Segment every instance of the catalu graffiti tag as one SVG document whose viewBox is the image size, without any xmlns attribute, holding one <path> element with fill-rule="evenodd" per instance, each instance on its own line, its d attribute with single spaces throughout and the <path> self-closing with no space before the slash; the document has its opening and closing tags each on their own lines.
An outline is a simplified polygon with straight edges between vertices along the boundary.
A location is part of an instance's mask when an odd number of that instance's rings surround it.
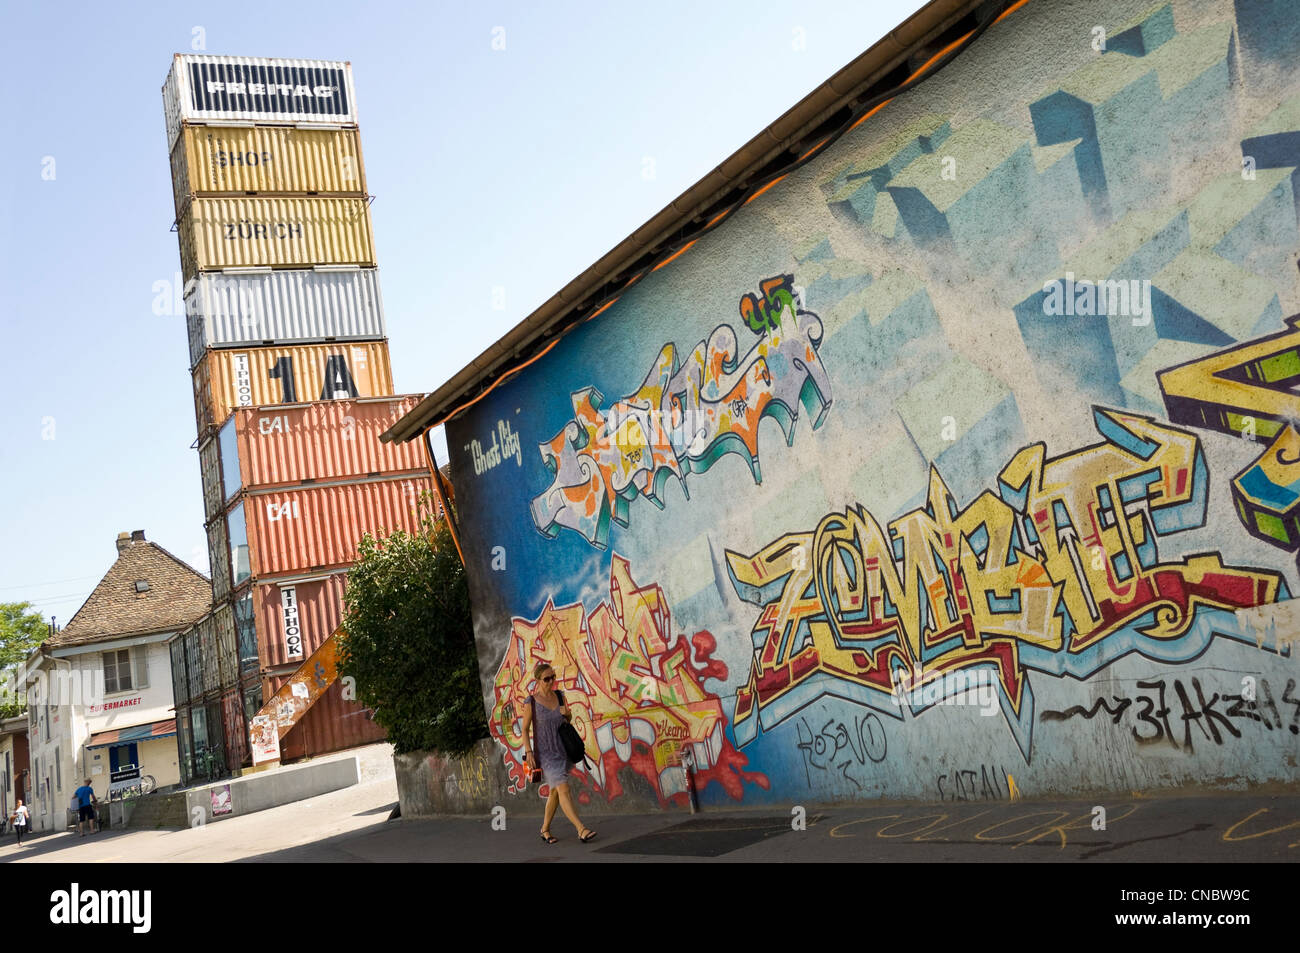
<svg viewBox="0 0 1300 953">
<path fill-rule="evenodd" d="M 775 418 L 791 446 L 801 403 L 808 412 L 812 429 L 819 428 L 831 404 L 831 385 L 818 353 L 823 331 L 819 317 L 798 308 L 791 292 L 792 275 L 762 281 L 762 300 L 749 293 L 741 298 L 740 313 L 758 340 L 745 352 L 733 327 L 722 323 L 681 362 L 674 344 L 664 345 L 640 388 L 603 411 L 604 395 L 593 386 L 572 393 L 574 416 L 553 439 L 538 446 L 543 460 L 553 477 L 552 485 L 532 501 L 531 512 L 536 529 L 552 538 L 564 527 L 578 532 L 600 549 L 607 545 L 611 520 L 629 526 L 629 504 L 639 494 L 662 508 L 662 490 L 670 478 L 684 485 L 689 472 L 704 473 L 723 455 L 736 452 L 747 460 L 755 482 L 760 482 L 758 426 L 764 416 Z"/>
<path fill-rule="evenodd" d="M 513 619 L 510 641 L 495 679 L 490 734 L 503 745 L 513 793 L 524 790 L 526 776 L 521 718 L 534 683 L 531 675 L 538 661 L 550 664 L 595 768 L 583 776 L 590 791 L 611 801 L 623 793 L 622 772 L 631 771 L 648 781 L 662 805 L 684 802 L 687 796 L 679 757 L 688 748 L 695 770 L 695 787 L 701 791 L 717 781 L 731 798 L 741 800 L 746 782 L 769 788 L 766 776 L 743 770 L 748 762 L 728 740 L 722 700 L 702 687 L 705 678 L 727 679 L 727 666 L 712 657 L 717 644 L 707 631 L 673 637 L 671 613 L 660 585 L 639 586 L 633 579 L 627 561 L 615 554 L 612 558 L 608 599 L 588 614 L 580 603 L 556 608 L 550 600 L 537 620 Z"/>
<path fill-rule="evenodd" d="M 1168 662 L 1184 662 L 1199 655 L 1216 635 L 1254 645 L 1257 639 L 1232 612 L 1290 597 L 1279 573 L 1224 566 L 1216 553 L 1191 554 L 1179 563 L 1160 559 L 1159 538 L 1200 526 L 1205 519 L 1207 473 L 1195 436 L 1135 414 L 1095 409 L 1095 424 L 1106 441 L 1050 460 L 1042 443 L 1025 448 L 1000 472 L 997 495 L 987 490 L 962 510 L 932 467 L 927 505 L 883 526 L 860 506 L 827 515 L 813 532 L 785 534 L 754 555 L 726 552 L 736 593 L 762 610 L 753 628 L 756 655 L 747 685 L 737 690 L 732 730 L 742 746 L 828 693 L 902 719 L 903 704 L 916 716 L 967 685 L 951 673 L 988 671 L 998 690 L 998 702 L 1027 762 L 1032 749 L 1033 697 L 1026 670 L 1085 679 L 1129 652 Z"/>
</svg>

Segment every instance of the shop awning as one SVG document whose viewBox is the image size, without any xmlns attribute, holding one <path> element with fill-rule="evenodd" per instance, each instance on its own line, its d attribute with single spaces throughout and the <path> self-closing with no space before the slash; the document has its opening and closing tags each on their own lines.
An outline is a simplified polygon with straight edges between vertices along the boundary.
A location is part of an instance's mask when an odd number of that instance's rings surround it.
<svg viewBox="0 0 1300 953">
<path fill-rule="evenodd" d="M 171 719 L 92 734 L 85 748 L 95 748 L 149 740 L 176 735 L 176 719 Z"/>
</svg>

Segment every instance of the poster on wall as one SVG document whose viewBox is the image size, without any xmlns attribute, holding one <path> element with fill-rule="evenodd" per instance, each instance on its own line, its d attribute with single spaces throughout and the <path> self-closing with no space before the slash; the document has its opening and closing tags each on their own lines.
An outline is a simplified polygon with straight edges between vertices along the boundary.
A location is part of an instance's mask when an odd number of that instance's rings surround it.
<svg viewBox="0 0 1300 953">
<path fill-rule="evenodd" d="M 253 717 L 250 727 L 250 743 L 254 765 L 266 762 L 279 760 L 280 754 L 278 722 L 266 714 Z"/>
<path fill-rule="evenodd" d="M 211 789 L 211 808 L 213 816 L 230 815 L 233 811 L 231 786 L 227 784 Z"/>
</svg>

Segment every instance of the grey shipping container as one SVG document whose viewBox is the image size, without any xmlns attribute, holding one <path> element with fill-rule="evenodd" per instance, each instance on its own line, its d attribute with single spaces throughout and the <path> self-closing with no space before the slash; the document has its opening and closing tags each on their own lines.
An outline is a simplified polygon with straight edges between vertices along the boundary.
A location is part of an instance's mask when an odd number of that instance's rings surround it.
<svg viewBox="0 0 1300 953">
<path fill-rule="evenodd" d="M 313 343 L 340 340 L 379 340 L 386 335 L 377 269 L 337 266 L 306 270 L 268 270 L 258 273 L 202 272 L 187 285 L 186 307 L 192 368 L 197 365 L 208 348 L 230 348 L 257 345 Z"/>
<path fill-rule="evenodd" d="M 355 125 L 357 120 L 351 68 L 348 62 L 292 59 L 188 54 L 176 54 L 162 90 L 169 154 L 179 135 L 182 122 L 256 122 L 325 125 Z"/>
<path fill-rule="evenodd" d="M 207 527 L 209 562 L 213 591 L 214 603 L 222 602 L 229 596 L 231 589 L 230 564 L 230 543 L 225 519 L 220 517 L 211 521 Z"/>
<path fill-rule="evenodd" d="M 215 438 L 200 444 L 199 453 L 204 505 L 204 516 L 205 522 L 212 520 L 223 508 L 224 501 L 219 446 Z"/>
</svg>

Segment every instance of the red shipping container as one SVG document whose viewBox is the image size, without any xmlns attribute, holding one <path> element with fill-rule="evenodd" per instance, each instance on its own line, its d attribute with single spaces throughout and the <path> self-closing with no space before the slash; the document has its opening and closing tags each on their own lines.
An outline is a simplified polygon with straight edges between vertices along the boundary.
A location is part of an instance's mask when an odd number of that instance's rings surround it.
<svg viewBox="0 0 1300 953">
<path fill-rule="evenodd" d="M 357 545 L 363 534 L 386 535 L 398 529 L 416 533 L 431 506 L 420 502 L 422 494 L 433 490 L 426 470 L 424 475 L 270 491 L 249 496 L 231 510 L 228 517 L 232 545 L 241 544 L 241 521 L 246 535 L 251 573 L 255 580 L 350 567 L 357 559 Z"/>
<path fill-rule="evenodd" d="M 347 578 L 346 573 L 336 573 L 321 579 L 280 584 L 264 583 L 254 587 L 253 597 L 259 656 L 263 668 L 304 662 L 338 627 L 343 614 L 342 598 Z"/>
<path fill-rule="evenodd" d="M 224 504 L 243 489 L 352 480 L 365 477 L 427 470 L 427 460 L 420 442 L 382 443 L 378 437 L 418 404 L 421 398 L 413 395 L 237 409 L 214 438 L 219 448 L 221 483 L 220 497 Z"/>
<path fill-rule="evenodd" d="M 247 732 L 245 725 L 240 691 L 236 688 L 222 695 L 222 710 L 226 739 L 226 756 L 228 768 L 234 773 L 249 757 Z"/>
</svg>

